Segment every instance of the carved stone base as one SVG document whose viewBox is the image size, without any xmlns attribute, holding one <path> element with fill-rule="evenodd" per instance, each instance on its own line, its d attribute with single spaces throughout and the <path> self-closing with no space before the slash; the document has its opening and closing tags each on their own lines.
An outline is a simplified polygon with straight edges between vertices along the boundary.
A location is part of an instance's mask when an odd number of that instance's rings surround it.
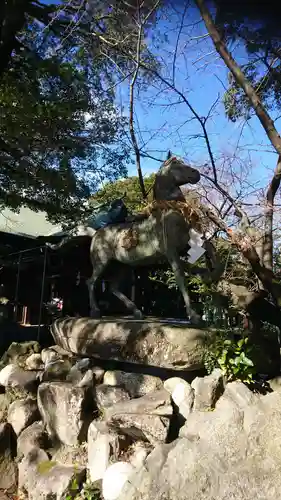
<svg viewBox="0 0 281 500">
<path fill-rule="evenodd" d="M 91 356 L 107 360 L 114 360 L 140 363 L 169 369 L 186 370 L 197 370 L 203 368 L 203 358 L 206 340 L 215 334 L 215 330 L 191 327 L 187 321 L 165 319 L 149 318 L 142 320 L 137 320 L 129 318 L 110 318 L 94 319 L 86 317 L 80 318 L 69 318 L 56 319 L 51 328 L 51 333 L 57 345 L 75 354 L 83 356 Z"/>
</svg>

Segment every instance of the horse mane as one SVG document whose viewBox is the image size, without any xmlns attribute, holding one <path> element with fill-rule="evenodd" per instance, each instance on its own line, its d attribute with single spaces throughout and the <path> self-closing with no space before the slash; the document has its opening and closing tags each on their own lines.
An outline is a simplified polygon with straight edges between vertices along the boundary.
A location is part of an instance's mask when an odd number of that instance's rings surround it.
<svg viewBox="0 0 281 500">
<path fill-rule="evenodd" d="M 154 200 L 150 203 L 145 206 L 141 211 L 141 213 L 147 216 L 153 215 L 156 216 L 156 213 L 160 211 L 160 212 L 172 210 L 180 213 L 191 226 L 194 229 L 200 232 L 206 231 L 210 226 L 210 220 L 206 216 L 203 206 L 198 197 L 194 198 L 193 196 L 186 197 L 185 201 L 171 200 Z"/>
</svg>

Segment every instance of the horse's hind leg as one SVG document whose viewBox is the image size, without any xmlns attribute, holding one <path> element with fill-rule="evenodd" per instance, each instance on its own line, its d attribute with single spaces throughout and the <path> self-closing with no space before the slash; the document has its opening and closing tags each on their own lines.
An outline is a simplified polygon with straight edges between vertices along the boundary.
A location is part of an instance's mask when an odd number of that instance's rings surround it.
<svg viewBox="0 0 281 500">
<path fill-rule="evenodd" d="M 135 319 L 142 319 L 143 315 L 141 311 L 136 307 L 135 303 L 131 301 L 128 297 L 119 290 L 117 284 L 119 280 L 118 281 L 119 274 L 116 274 L 114 278 L 111 282 L 109 287 L 111 292 L 112 293 L 123 303 L 128 310 L 132 312 Z"/>
<path fill-rule="evenodd" d="M 117 289 L 114 285 L 110 285 L 110 289 L 113 294 L 125 305 L 128 310 L 132 311 L 133 315 L 135 319 L 141 319 L 143 318 L 143 314 L 129 298 Z"/>
<path fill-rule="evenodd" d="M 88 287 L 89 298 L 90 312 L 90 316 L 94 318 L 99 318 L 100 316 L 100 310 L 98 306 L 95 294 L 95 284 L 97 280 L 101 274 L 104 269 L 105 265 L 101 262 L 94 264 L 92 275 L 86 282 Z"/>
</svg>

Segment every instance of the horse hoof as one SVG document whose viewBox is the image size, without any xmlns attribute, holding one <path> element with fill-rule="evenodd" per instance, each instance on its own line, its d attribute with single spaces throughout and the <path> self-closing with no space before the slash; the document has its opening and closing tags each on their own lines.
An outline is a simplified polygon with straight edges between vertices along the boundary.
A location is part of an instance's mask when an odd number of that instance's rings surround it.
<svg viewBox="0 0 281 500">
<path fill-rule="evenodd" d="M 195 325 L 196 326 L 201 326 L 205 323 L 204 322 L 201 317 L 201 316 L 196 313 L 194 313 L 190 315 L 190 320 L 191 324 Z"/>
<path fill-rule="evenodd" d="M 136 311 L 135 310 L 133 314 L 134 318 L 134 319 L 138 320 L 142 320 L 143 318 L 143 313 L 142 315 L 141 311 L 137 310 Z"/>
<path fill-rule="evenodd" d="M 93 319 L 99 319 L 101 318 L 101 314 L 99 310 L 92 310 L 90 313 L 90 317 Z"/>
</svg>

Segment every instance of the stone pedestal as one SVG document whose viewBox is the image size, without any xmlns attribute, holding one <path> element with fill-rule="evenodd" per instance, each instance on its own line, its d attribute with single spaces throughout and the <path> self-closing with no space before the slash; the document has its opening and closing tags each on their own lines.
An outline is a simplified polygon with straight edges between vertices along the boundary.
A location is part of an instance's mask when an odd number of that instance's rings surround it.
<svg viewBox="0 0 281 500">
<path fill-rule="evenodd" d="M 156 366 L 168 369 L 187 370 L 197 370 L 203 368 L 203 358 L 205 341 L 215 334 L 212 329 L 190 327 L 187 322 L 174 320 L 161 320 L 154 318 L 142 320 L 136 320 L 128 318 L 111 318 L 95 319 L 85 317 L 81 318 L 67 318 L 57 319 L 51 327 L 51 332 L 57 345 L 75 354 L 83 356 L 91 356 L 107 360 L 126 361 Z"/>
</svg>

